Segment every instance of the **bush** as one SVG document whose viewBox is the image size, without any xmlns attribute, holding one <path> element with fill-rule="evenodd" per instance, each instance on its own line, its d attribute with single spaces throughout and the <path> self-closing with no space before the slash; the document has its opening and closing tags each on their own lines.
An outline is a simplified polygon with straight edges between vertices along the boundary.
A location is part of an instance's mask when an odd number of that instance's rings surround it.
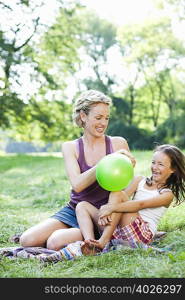
<svg viewBox="0 0 185 300">
<path fill-rule="evenodd" d="M 167 119 L 164 123 L 159 126 L 158 127 L 155 133 L 155 137 L 157 141 L 158 140 L 162 143 L 171 143 L 181 148 L 185 148 L 185 121 L 184 123 L 185 115 L 183 114 L 177 118 L 173 120 L 171 118 Z"/>
<path fill-rule="evenodd" d="M 135 149 L 148 150 L 153 149 L 154 145 L 154 143 L 156 140 L 154 135 L 143 129 L 141 129 L 133 125 L 129 126 L 120 121 L 118 121 L 110 123 L 108 131 L 108 134 L 112 136 L 120 136 L 124 137 L 127 141 L 131 149 Z"/>
</svg>

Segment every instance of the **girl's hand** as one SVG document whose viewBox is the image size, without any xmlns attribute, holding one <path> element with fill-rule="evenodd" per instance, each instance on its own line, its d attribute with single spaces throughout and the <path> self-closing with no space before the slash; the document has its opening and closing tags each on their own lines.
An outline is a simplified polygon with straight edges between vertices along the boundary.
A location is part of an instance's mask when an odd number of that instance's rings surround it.
<svg viewBox="0 0 185 300">
<path fill-rule="evenodd" d="M 117 151 L 114 153 L 118 153 L 126 155 L 131 161 L 133 166 L 134 167 L 135 167 L 136 161 L 134 157 L 130 152 L 125 149 L 121 149 Z"/>
<path fill-rule="evenodd" d="M 111 223 L 112 219 L 111 216 L 107 216 L 105 217 L 99 218 L 98 223 L 100 226 L 105 226 Z"/>
<path fill-rule="evenodd" d="M 113 207 L 113 205 L 111 204 L 107 204 L 102 206 L 101 207 L 99 211 L 99 217 L 100 219 L 110 216 L 114 210 Z"/>
</svg>

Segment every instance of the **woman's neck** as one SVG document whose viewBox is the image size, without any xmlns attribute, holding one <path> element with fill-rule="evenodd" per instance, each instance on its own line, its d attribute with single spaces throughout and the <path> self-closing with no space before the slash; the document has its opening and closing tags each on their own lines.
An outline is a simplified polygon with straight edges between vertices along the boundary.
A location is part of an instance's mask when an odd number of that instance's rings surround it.
<svg viewBox="0 0 185 300">
<path fill-rule="evenodd" d="M 84 142 L 88 144 L 90 146 L 92 146 L 98 142 L 99 143 L 101 143 L 105 141 L 105 135 L 99 137 L 93 136 L 87 133 L 84 133 L 82 137 Z"/>
</svg>

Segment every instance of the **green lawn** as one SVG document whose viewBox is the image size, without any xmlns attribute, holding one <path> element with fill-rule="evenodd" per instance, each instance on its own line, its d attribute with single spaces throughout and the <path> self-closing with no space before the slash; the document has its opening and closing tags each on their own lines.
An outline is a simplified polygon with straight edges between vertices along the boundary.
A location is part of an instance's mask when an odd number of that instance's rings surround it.
<svg viewBox="0 0 185 300">
<path fill-rule="evenodd" d="M 5 257 L 1 257 L 0 262 L 0 277 L 7 278 L 23 277 L 26 278 L 70 278 L 86 278 L 94 277 L 105 278 L 109 277 L 130 278 L 185 278 L 185 203 L 177 207 L 171 207 L 163 218 L 159 226 L 159 230 L 163 230 L 168 232 L 167 236 L 160 242 L 158 242 L 157 247 L 163 247 L 167 245 L 172 245 L 172 250 L 168 253 L 159 254 L 153 251 L 137 250 L 128 249 L 124 250 L 110 252 L 101 256 L 91 257 L 81 257 L 73 261 L 59 262 L 56 264 L 49 264 L 45 265 L 39 262 L 21 258 L 12 260 Z M 9 238 L 16 233 L 20 233 L 29 227 L 37 223 L 51 215 L 67 202 L 69 199 L 70 186 L 65 173 L 62 158 L 53 156 L 9 155 L 0 154 L 0 161 L 0 247 L 13 246 L 17 245 L 10 242 Z M 141 152 L 138 151 L 134 153 L 137 160 L 137 164 L 135 170 L 135 174 L 141 174 L 145 175 L 149 174 L 149 164 L 151 157 L 151 151 Z"/>
</svg>

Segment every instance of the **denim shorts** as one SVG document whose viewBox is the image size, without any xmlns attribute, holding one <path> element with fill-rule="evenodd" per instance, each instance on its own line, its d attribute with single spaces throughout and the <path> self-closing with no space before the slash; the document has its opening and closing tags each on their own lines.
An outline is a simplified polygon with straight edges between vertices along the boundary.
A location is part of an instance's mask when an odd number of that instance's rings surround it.
<svg viewBox="0 0 185 300">
<path fill-rule="evenodd" d="M 71 227 L 75 228 L 79 228 L 79 227 L 76 216 L 75 210 L 71 208 L 71 207 L 67 205 L 68 206 L 63 207 L 63 208 L 53 215 L 50 217 L 56 219 Z"/>
</svg>

